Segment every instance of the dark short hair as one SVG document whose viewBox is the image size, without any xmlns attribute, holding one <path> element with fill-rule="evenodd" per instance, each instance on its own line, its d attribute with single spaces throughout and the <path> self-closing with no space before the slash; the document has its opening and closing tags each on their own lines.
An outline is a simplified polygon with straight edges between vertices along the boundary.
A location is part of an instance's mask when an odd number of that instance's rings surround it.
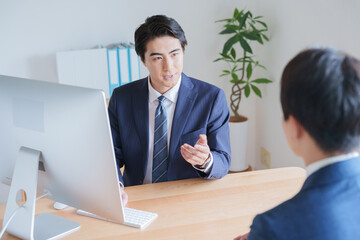
<svg viewBox="0 0 360 240">
<path fill-rule="evenodd" d="M 292 115 L 304 128 L 316 142 L 325 153 L 348 152 L 358 147 L 360 138 L 360 62 L 355 58 L 331 48 L 315 48 L 302 51 L 288 63 L 283 72 L 281 82 L 281 102 L 285 121 Z"/>
<path fill-rule="evenodd" d="M 172 18 L 168 17 L 164 15 L 156 15 L 154 16 L 148 17 L 144 23 L 138 27 L 138 28 L 135 32 L 135 50 L 140 57 L 144 62 L 144 57 L 146 50 L 146 44 L 150 41 L 158 37 L 166 36 L 170 36 L 179 39 L 181 45 L 184 52 L 187 42 L 184 31 L 178 23 Z"/>
</svg>

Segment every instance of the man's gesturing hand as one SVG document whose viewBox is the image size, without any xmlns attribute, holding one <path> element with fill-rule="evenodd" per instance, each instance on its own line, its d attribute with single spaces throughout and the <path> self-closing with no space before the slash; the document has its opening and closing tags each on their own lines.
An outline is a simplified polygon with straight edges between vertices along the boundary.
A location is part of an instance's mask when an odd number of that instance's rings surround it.
<svg viewBox="0 0 360 240">
<path fill-rule="evenodd" d="M 181 146 L 181 153 L 184 159 L 188 162 L 193 165 L 203 165 L 208 159 L 210 155 L 210 149 L 207 143 L 207 139 L 206 135 L 203 134 L 199 134 L 199 139 L 193 147 L 186 143 Z"/>
</svg>

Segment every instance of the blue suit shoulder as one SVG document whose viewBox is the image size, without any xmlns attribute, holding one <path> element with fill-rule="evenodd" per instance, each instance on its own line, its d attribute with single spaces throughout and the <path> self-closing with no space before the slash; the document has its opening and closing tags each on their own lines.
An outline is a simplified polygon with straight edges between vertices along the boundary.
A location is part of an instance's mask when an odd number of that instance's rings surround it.
<svg viewBox="0 0 360 240">
<path fill-rule="evenodd" d="M 213 94 L 217 94 L 222 90 L 214 85 L 211 84 L 201 80 L 195 78 L 189 77 L 188 77 L 185 75 L 191 82 L 194 86 L 194 90 L 198 91 L 200 93 Z"/>
<path fill-rule="evenodd" d="M 300 231 L 306 231 L 306 227 L 304 230 L 302 226 L 307 221 L 298 215 L 302 215 L 301 212 L 307 211 L 308 206 L 304 203 L 302 194 L 298 193 L 294 197 L 263 213 L 258 215 L 255 217 L 251 226 L 251 231 L 248 240 L 257 239 L 299 239 L 298 235 Z"/>
<path fill-rule="evenodd" d="M 360 168 L 358 162 L 359 159 L 352 159 L 327 166 L 319 170 L 308 177 L 299 193 L 291 199 L 264 213 L 256 216 L 251 227 L 251 231 L 248 239 L 262 239 L 257 236 L 271 236 L 269 239 L 352 239 L 360 239 L 360 233 L 357 228 L 360 223 L 360 211 L 358 207 L 360 200 L 360 194 L 359 190 L 360 180 Z"/>
<path fill-rule="evenodd" d="M 133 82 L 128 83 L 119 87 L 115 88 L 113 92 L 113 96 L 130 96 L 135 93 L 134 92 L 138 91 L 142 89 L 146 89 L 147 91 L 147 77 Z"/>
</svg>

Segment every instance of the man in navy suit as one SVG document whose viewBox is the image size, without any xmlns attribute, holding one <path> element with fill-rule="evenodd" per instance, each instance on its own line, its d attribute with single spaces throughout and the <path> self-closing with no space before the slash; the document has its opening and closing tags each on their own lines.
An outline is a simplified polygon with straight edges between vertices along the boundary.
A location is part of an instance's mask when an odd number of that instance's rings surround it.
<svg viewBox="0 0 360 240">
<path fill-rule="evenodd" d="M 143 79 L 122 86 L 114 90 L 109 105 L 109 115 L 117 163 L 119 168 L 125 166 L 123 175 L 119 172 L 119 180 L 126 186 L 157 182 L 200 177 L 207 179 L 219 179 L 228 173 L 230 162 L 230 149 L 228 121 L 230 116 L 225 96 L 222 90 L 205 82 L 186 76 L 183 72 L 183 62 L 184 50 L 187 43 L 184 32 L 180 26 L 174 19 L 161 15 L 157 15 L 148 18 L 135 32 L 135 48 L 143 63 L 149 71 L 149 76 Z M 161 124 L 157 124 L 158 117 L 164 119 Z M 158 143 L 162 143 L 161 147 L 157 150 Z M 158 162 L 159 155 L 163 158 Z M 161 135 L 157 134 L 161 129 Z"/>
<path fill-rule="evenodd" d="M 281 81 L 281 101 L 283 112 L 283 128 L 288 142 L 293 152 L 304 160 L 308 176 L 300 192 L 289 200 L 270 210 L 255 217 L 252 224 L 250 233 L 236 238 L 253 240 L 260 239 L 360 239 L 360 160 L 358 151 L 360 136 L 360 62 L 356 59 L 333 49 L 325 48 L 304 50 L 290 61 L 284 70 Z"/>
</svg>

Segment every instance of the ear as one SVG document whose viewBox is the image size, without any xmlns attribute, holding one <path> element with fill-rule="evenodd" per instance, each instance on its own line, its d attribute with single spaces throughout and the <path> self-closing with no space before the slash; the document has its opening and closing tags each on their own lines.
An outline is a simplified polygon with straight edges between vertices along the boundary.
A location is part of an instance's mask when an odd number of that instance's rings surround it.
<svg viewBox="0 0 360 240">
<path fill-rule="evenodd" d="M 290 129 L 292 136 L 297 139 L 301 139 L 304 135 L 304 133 L 305 129 L 303 127 L 294 116 L 290 115 L 288 121 L 289 121 Z"/>
<path fill-rule="evenodd" d="M 282 124 L 286 139 L 289 146 L 295 155 L 300 156 L 301 156 L 301 148 L 305 134 L 304 135 L 304 130 L 301 124 L 291 115 L 290 115 L 286 121 L 284 118 Z"/>
</svg>

